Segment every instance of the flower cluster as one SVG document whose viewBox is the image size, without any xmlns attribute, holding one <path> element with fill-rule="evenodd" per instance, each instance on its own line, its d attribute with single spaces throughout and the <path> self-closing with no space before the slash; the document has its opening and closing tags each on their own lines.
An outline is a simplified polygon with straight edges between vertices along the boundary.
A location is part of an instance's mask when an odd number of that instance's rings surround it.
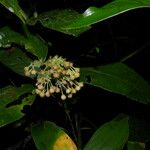
<svg viewBox="0 0 150 150">
<path fill-rule="evenodd" d="M 61 93 L 61 99 L 64 100 L 68 97 L 68 98 L 72 98 L 73 94 L 74 94 L 81 89 L 82 86 L 83 88 L 83 83 L 76 80 L 80 75 L 80 69 L 75 67 L 73 67 L 73 63 L 65 60 L 64 58 L 56 56 L 52 57 L 50 57 L 47 61 L 43 62 L 42 60 L 37 60 L 33 62 L 28 66 L 24 68 L 25 74 L 25 75 L 29 77 L 35 78 L 37 79 L 35 92 L 41 97 L 49 97 L 55 93 Z"/>
</svg>

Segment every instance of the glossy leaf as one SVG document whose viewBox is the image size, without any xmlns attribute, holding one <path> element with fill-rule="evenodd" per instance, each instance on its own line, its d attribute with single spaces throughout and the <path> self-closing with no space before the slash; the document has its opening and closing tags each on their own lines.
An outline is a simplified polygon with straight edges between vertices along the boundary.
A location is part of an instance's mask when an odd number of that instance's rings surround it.
<svg viewBox="0 0 150 150">
<path fill-rule="evenodd" d="M 12 48 L 8 50 L 0 50 L 0 62 L 9 68 L 13 71 L 21 75 L 24 75 L 24 67 L 29 65 L 31 61 L 31 59 L 26 56 L 25 53 L 23 53 L 20 49 L 16 48 Z"/>
<path fill-rule="evenodd" d="M 24 114 L 21 111 L 24 105 L 25 105 L 29 104 L 29 100 L 30 102 L 34 100 L 34 97 L 29 96 L 26 100 L 22 101 L 22 103 L 20 104 L 12 105 L 8 106 L 8 104 L 9 104 L 16 100 L 21 96 L 27 93 L 31 93 L 33 89 L 33 86 L 29 84 L 25 84 L 27 85 L 23 85 L 20 87 L 8 86 L 4 88 L 0 89 L 0 127 L 4 126 L 17 120 L 23 117 Z"/>
<path fill-rule="evenodd" d="M 128 117 L 124 117 L 124 118 L 112 120 L 111 122 L 106 123 L 99 128 L 94 134 L 90 140 L 86 145 L 84 149 L 85 150 L 122 150 L 127 140 L 129 132 L 128 119 Z"/>
<path fill-rule="evenodd" d="M 70 150 L 77 150 L 76 146 L 69 136 L 59 127 L 54 124 L 54 123 L 46 121 L 47 122 L 44 122 L 37 124 L 32 127 L 32 136 L 38 150 Z"/>
<path fill-rule="evenodd" d="M 24 12 L 19 5 L 17 0 L 0 0 L 0 3 L 5 6 L 8 10 L 18 16 L 22 21 L 22 22 L 26 23 L 25 22 L 27 18 L 26 14 Z"/>
<path fill-rule="evenodd" d="M 30 35 L 29 33 L 27 37 L 25 37 L 19 33 L 18 33 L 14 31 L 8 27 L 5 27 L 0 29 L 0 47 L 7 48 L 9 47 L 14 43 L 25 47 L 26 50 L 36 56 L 40 59 L 43 58 L 41 59 L 46 59 L 47 54 L 48 50 L 48 47 L 46 43 L 40 38 L 38 38 L 38 37 L 31 34 Z"/>
<path fill-rule="evenodd" d="M 90 67 L 85 68 L 81 68 L 81 80 L 82 80 L 88 84 L 102 88 L 111 92 L 117 93 L 125 96 L 129 98 L 145 104 L 150 103 L 150 85 L 139 75 L 133 70 L 124 64 L 122 63 L 115 63 L 113 64 L 105 65 L 103 66 L 99 66 L 94 68 Z M 88 81 L 87 78 L 90 78 L 91 81 Z"/>
<path fill-rule="evenodd" d="M 145 150 L 145 144 L 144 143 L 134 142 L 130 142 L 129 140 L 127 147 L 128 147 L 127 150 Z"/>
<path fill-rule="evenodd" d="M 128 11 L 139 8 L 143 8 L 150 7 L 150 1 L 148 0 L 115 0 L 111 2 L 102 7 L 99 8 L 95 7 L 91 7 L 86 10 L 82 15 L 71 23 L 66 27 L 63 28 L 67 30 L 71 29 L 82 28 L 88 26 L 89 26 L 98 22 L 100 22 L 107 19 L 115 16 Z"/>
<path fill-rule="evenodd" d="M 59 31 L 64 33 L 69 34 L 76 36 L 91 28 L 90 27 L 91 25 L 102 21 L 128 11 L 139 8 L 149 8 L 150 6 L 150 1 L 148 0 L 133 0 L 135 1 L 127 0 L 114 0 L 114 1 L 107 4 L 99 8 L 95 7 L 90 7 L 86 10 L 85 10 L 83 14 L 80 14 L 75 11 L 70 9 L 62 10 L 56 10 L 48 12 L 46 12 L 40 15 L 38 19 L 36 18 L 35 22 L 38 20 L 42 23 L 42 25 L 48 28 Z"/>
<path fill-rule="evenodd" d="M 4 27 L 0 29 L 0 47 L 6 48 L 11 47 L 11 44 L 14 43 L 20 45 L 24 45 L 25 37 L 21 35 L 21 34 L 14 31 L 8 27 Z"/>
<path fill-rule="evenodd" d="M 47 12 L 44 13 L 40 15 L 38 19 L 41 23 L 44 26 L 51 29 L 61 32 L 72 35 L 77 36 L 83 32 L 84 32 L 90 28 L 90 27 L 83 26 L 85 27 L 78 29 L 66 29 L 65 27 L 71 23 L 75 20 L 81 17 L 80 16 L 76 11 L 70 9 L 66 9 L 64 10 L 55 10 Z"/>
<path fill-rule="evenodd" d="M 31 34 L 30 33 L 24 43 L 25 49 L 30 52 L 36 56 L 40 59 L 42 58 L 44 60 L 46 59 L 48 51 L 48 47 L 47 45 L 42 39 L 35 36 Z"/>
</svg>

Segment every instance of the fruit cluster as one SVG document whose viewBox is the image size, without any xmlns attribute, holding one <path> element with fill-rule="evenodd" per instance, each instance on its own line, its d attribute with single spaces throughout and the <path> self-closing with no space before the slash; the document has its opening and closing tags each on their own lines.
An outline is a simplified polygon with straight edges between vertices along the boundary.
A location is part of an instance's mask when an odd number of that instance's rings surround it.
<svg viewBox="0 0 150 150">
<path fill-rule="evenodd" d="M 68 61 L 67 60 L 61 57 L 56 56 L 52 57 L 51 57 L 46 61 L 45 62 L 41 60 L 36 60 L 33 62 L 28 66 L 24 68 L 25 74 L 27 76 L 32 78 L 36 78 L 37 82 L 36 83 L 36 87 L 35 92 L 41 97 L 49 97 L 53 95 L 55 93 L 61 93 L 61 99 L 64 100 L 68 97 L 68 98 L 72 98 L 73 94 L 74 94 L 81 89 L 82 86 L 83 88 L 83 83 L 76 80 L 80 75 L 80 69 L 75 67 L 73 67 L 73 63 Z"/>
</svg>

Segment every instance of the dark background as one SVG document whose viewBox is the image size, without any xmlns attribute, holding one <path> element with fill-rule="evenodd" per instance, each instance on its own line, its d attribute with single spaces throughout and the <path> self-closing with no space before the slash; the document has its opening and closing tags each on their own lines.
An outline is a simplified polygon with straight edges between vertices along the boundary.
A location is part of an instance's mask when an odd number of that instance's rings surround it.
<svg viewBox="0 0 150 150">
<path fill-rule="evenodd" d="M 62 33 L 44 28 L 38 23 L 33 27 L 28 27 L 32 32 L 40 34 L 46 41 L 50 41 L 52 45 L 49 49 L 49 55 L 53 55 L 58 54 L 64 56 L 73 61 L 78 66 L 93 66 L 111 63 L 119 61 L 133 52 L 138 50 L 139 52 L 131 58 L 123 62 L 138 72 L 145 80 L 150 81 L 150 75 L 149 71 L 150 57 L 150 24 L 149 20 L 150 16 L 150 9 L 139 9 L 128 12 L 96 24 L 91 27 L 93 28 L 77 37 L 70 36 Z M 124 113 L 129 115 L 149 122 L 150 107 L 147 105 L 140 104 L 133 101 L 122 96 L 99 89 L 85 85 L 81 92 L 76 95 L 77 103 L 71 109 L 92 122 L 97 127 L 116 116 L 120 113 Z M 25 11 L 31 12 L 35 9 L 34 5 L 39 13 L 53 9 L 72 8 L 81 13 L 83 13 L 88 7 L 93 6 L 99 7 L 107 4 L 111 0 L 92 0 L 94 1 L 86 0 L 82 1 L 76 0 L 77 1 L 69 0 L 50 0 L 52 1 L 44 0 L 45 1 L 37 0 L 23 0 L 19 2 Z M 65 127 L 63 121 L 64 117 L 64 113 L 61 107 L 54 102 L 50 105 L 47 99 L 44 103 L 40 101 L 27 111 L 27 121 L 38 120 L 37 118 L 53 121 L 59 125 Z M 24 127 L 17 129 L 10 125 L 0 129 L 0 134 L 1 140 L 0 149 L 4 150 L 8 146 L 22 138 L 22 139 L 28 135 L 25 131 L 23 133 Z M 0 75 L 1 79 L 0 87 L 2 87 L 13 82 L 17 85 L 28 82 L 34 82 L 21 76 L 19 76 L 12 72 L 1 64 L 0 67 Z M 4 7 L 0 6 L 0 26 L 10 26 L 17 31 L 22 32 L 18 18 L 14 15 L 8 12 Z M 90 130 L 92 131 L 83 132 L 83 143 L 85 144 L 96 129 Z M 99 53 L 96 52 L 96 48 L 100 49 Z M 61 115 L 61 119 L 57 117 Z M 84 121 L 83 124 L 87 124 Z M 150 131 L 146 132 L 150 133 Z"/>
</svg>

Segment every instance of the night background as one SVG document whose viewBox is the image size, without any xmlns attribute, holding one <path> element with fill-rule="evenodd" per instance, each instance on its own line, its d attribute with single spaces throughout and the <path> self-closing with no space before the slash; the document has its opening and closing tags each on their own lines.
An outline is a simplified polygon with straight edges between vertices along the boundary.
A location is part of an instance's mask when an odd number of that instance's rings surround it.
<svg viewBox="0 0 150 150">
<path fill-rule="evenodd" d="M 102 65 L 109 64 L 121 61 L 133 69 L 147 81 L 150 83 L 150 74 L 149 70 L 150 58 L 150 8 L 139 8 L 113 17 L 99 23 L 94 24 L 91 29 L 81 34 L 80 36 L 76 37 L 69 35 L 43 27 L 38 21 L 35 26 L 29 26 L 29 30 L 33 33 L 38 34 L 47 42 L 49 42 L 49 48 L 48 55 L 60 55 L 74 62 L 75 66 L 86 67 L 94 67 Z M 141 140 L 146 141 L 147 145 L 146 150 L 150 149 L 148 138 L 150 139 L 150 120 L 149 116 L 150 112 L 150 106 L 132 100 L 124 96 L 106 91 L 106 90 L 85 84 L 84 88 L 79 92 L 76 95 L 71 105 L 72 112 L 75 112 L 80 115 L 83 120 L 81 124 L 86 126 L 88 123 L 92 130 L 82 130 L 83 145 L 85 145 L 97 128 L 106 122 L 111 120 L 119 114 L 122 113 L 131 116 L 130 121 L 138 124 L 130 138 L 135 134 Z M 64 128 L 71 130 L 69 124 L 64 123 L 65 117 L 63 109 L 56 101 L 52 101 L 50 104 L 48 100 L 43 101 L 38 97 L 32 106 L 24 108 L 24 112 L 28 115 L 24 118 L 28 121 L 18 128 L 11 124 L 1 128 L 0 131 L 0 150 L 10 150 L 8 147 L 14 144 L 20 140 L 26 139 L 23 144 L 29 141 L 28 146 L 24 146 L 24 149 L 35 149 L 33 142 L 27 131 L 24 130 L 31 121 L 44 120 L 49 120 Z M 101 7 L 112 1 L 108 0 L 86 0 L 82 1 L 76 0 L 77 1 L 69 0 L 50 0 L 52 1 L 44 0 L 45 1 L 37 0 L 23 0 L 19 3 L 23 10 L 30 15 L 36 10 L 39 14 L 43 12 L 55 9 L 67 9 L 65 8 L 73 9 L 82 14 L 90 6 Z M 17 86 L 23 83 L 35 83 L 30 79 L 26 78 L 16 74 L 6 67 L 1 62 L 0 67 L 0 88 L 13 83 Z M 18 32 L 23 33 L 19 20 L 15 15 L 11 13 L 0 4 L 0 27 L 9 26 Z M 68 131 L 72 137 L 72 133 Z M 131 58 L 129 54 L 133 55 Z"/>
</svg>

